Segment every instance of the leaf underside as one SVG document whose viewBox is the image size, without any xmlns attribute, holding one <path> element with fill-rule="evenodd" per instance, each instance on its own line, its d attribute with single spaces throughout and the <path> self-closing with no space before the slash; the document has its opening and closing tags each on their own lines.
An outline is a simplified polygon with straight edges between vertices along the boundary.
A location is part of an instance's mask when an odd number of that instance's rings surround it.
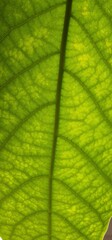
<svg viewBox="0 0 112 240">
<path fill-rule="evenodd" d="M 112 214 L 112 109 L 112 4 L 112 0 L 53 0 L 28 0 L 10 1 L 2 0 L 1 4 L 0 25 L 0 236 L 5 240 L 83 240 L 102 240 L 109 220 Z"/>
</svg>

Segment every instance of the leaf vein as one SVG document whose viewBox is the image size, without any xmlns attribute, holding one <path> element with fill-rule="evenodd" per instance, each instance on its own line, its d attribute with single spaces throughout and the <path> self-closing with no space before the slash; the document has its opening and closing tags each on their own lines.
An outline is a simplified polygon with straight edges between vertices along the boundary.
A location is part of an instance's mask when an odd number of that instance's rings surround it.
<svg viewBox="0 0 112 240">
<path fill-rule="evenodd" d="M 112 187 L 112 181 L 102 170 L 94 160 L 92 157 L 87 154 L 89 153 L 87 153 L 75 142 L 74 142 L 70 139 L 65 136 L 59 135 L 59 139 L 60 138 L 67 142 L 68 143 L 75 149 L 87 160 L 88 160 L 88 161 L 94 168 L 99 174 L 101 176 L 102 176 L 103 179 L 107 182 L 110 187 Z"/>
<path fill-rule="evenodd" d="M 82 30 L 86 35 L 91 43 L 93 47 L 96 51 L 100 58 L 100 60 L 101 58 L 103 62 L 111 74 L 112 74 L 112 66 L 111 65 L 107 60 L 98 47 L 92 36 L 90 35 L 89 31 L 85 28 L 84 24 L 81 23 L 79 19 L 77 19 L 77 17 L 72 15 L 72 17 L 78 24 Z"/>
<path fill-rule="evenodd" d="M 16 74 L 7 80 L 7 81 L 0 85 L 0 90 L 7 86 L 16 79 L 21 76 L 28 71 L 29 71 L 42 62 L 43 62 L 56 55 L 60 53 L 57 51 L 55 52 L 54 52 L 45 56 L 42 57 L 34 62 L 30 65 L 23 69 L 17 73 L 14 73 Z"/>
<path fill-rule="evenodd" d="M 74 73 L 73 73 L 69 70 L 65 69 L 65 72 L 69 74 L 70 76 L 74 78 L 74 80 L 76 80 L 82 87 L 84 91 L 85 89 L 85 91 L 91 99 L 95 105 L 98 110 L 98 111 L 103 118 L 103 119 L 111 129 L 112 127 L 112 122 L 108 118 L 104 112 L 104 111 L 98 102 L 98 101 L 95 96 L 87 86 L 84 82 L 82 82 L 80 78 Z"/>
<path fill-rule="evenodd" d="M 57 181 L 55 182 L 59 182 L 60 183 L 67 189 L 78 199 L 85 205 L 96 215 L 97 215 L 97 216 L 103 226 L 104 224 L 103 220 L 99 212 L 85 199 L 75 190 L 73 188 L 63 181 L 59 179 L 55 178 L 53 179 Z"/>
<path fill-rule="evenodd" d="M 28 114 L 25 118 L 20 121 L 10 133 L 6 138 L 2 144 L 1 143 L 0 150 L 4 149 L 4 148 L 6 145 L 10 140 L 17 132 L 22 126 L 24 124 L 32 117 L 37 113 L 42 111 L 44 109 L 50 106 L 54 105 L 54 102 L 50 102 L 46 103 L 42 105 L 39 106 Z"/>
<path fill-rule="evenodd" d="M 1 43 L 15 30 L 19 28 L 24 26 L 26 24 L 34 19 L 36 19 L 38 17 L 50 12 L 50 11 L 55 9 L 65 4 L 65 2 L 61 2 L 63 3 L 54 4 L 56 5 L 50 7 L 50 8 L 43 10 L 40 12 L 29 17 L 22 22 L 14 26 L 10 26 L 10 29 L 5 33 L 4 34 L 0 39 L 0 43 Z"/>
</svg>

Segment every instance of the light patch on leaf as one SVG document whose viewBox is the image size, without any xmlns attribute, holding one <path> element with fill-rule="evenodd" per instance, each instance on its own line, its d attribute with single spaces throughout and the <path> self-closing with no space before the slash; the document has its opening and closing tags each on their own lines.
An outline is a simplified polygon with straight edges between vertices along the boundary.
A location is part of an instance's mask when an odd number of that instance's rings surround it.
<svg viewBox="0 0 112 240">
<path fill-rule="evenodd" d="M 26 36 L 28 37 L 23 39 L 25 40 L 21 39 L 20 38 L 19 46 L 22 47 L 23 50 L 29 52 L 29 54 L 32 54 L 34 51 L 34 41 L 35 41 L 33 37 L 31 36 Z"/>
<path fill-rule="evenodd" d="M 81 52 L 85 50 L 85 45 L 84 44 L 79 42 L 75 42 L 73 45 L 74 48 L 80 52 Z"/>
<path fill-rule="evenodd" d="M 9 57 L 11 57 L 11 62 L 14 63 L 15 63 L 15 59 L 17 62 L 18 60 L 21 61 L 25 58 L 24 57 L 22 53 L 22 52 L 17 49 L 12 50 L 14 51 L 9 50 L 11 51 L 8 53 Z"/>
<path fill-rule="evenodd" d="M 35 29 L 34 34 L 35 37 L 40 38 L 46 38 L 44 39 L 48 38 L 48 33 L 49 35 L 48 29 L 43 27 L 43 28 L 38 29 L 38 32 L 37 29 Z"/>
<path fill-rule="evenodd" d="M 45 87 L 49 85 L 49 81 L 46 80 L 48 79 L 44 76 L 45 75 L 40 72 L 38 75 L 38 78 L 40 86 L 41 86 Z"/>
<path fill-rule="evenodd" d="M 84 54 L 78 57 L 78 62 L 80 63 L 81 67 L 85 67 L 88 66 L 90 58 L 90 55 L 88 54 Z"/>
<path fill-rule="evenodd" d="M 82 14 L 85 18 L 86 17 L 89 15 L 88 4 L 87 4 L 83 7 L 82 12 Z"/>
</svg>

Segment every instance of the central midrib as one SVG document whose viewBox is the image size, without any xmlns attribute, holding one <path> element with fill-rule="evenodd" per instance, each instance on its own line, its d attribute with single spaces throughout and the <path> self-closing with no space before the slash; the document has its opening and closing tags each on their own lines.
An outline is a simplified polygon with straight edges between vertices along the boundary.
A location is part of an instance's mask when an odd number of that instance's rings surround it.
<svg viewBox="0 0 112 240">
<path fill-rule="evenodd" d="M 67 0 L 66 3 L 66 7 L 64 21 L 62 34 L 60 50 L 59 68 L 58 75 L 57 83 L 56 100 L 55 114 L 54 123 L 53 142 L 52 148 L 51 161 L 50 167 L 49 182 L 49 203 L 48 222 L 48 234 L 49 240 L 53 239 L 52 238 L 52 203 L 53 185 L 53 181 L 54 165 L 56 152 L 57 138 L 58 136 L 59 122 L 60 108 L 61 96 L 62 82 L 63 78 L 65 61 L 66 49 L 67 40 L 69 25 L 71 13 L 72 4 L 72 0 Z"/>
</svg>

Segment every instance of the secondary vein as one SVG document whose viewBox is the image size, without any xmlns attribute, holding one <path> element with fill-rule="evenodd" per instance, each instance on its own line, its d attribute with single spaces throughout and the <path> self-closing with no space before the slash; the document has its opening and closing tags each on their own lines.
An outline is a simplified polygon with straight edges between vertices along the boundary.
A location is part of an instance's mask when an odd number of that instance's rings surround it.
<svg viewBox="0 0 112 240">
<path fill-rule="evenodd" d="M 54 125 L 53 142 L 51 158 L 50 172 L 49 177 L 49 203 L 48 222 L 48 232 L 49 240 L 53 239 L 52 238 L 52 204 L 53 186 L 53 181 L 54 167 L 56 151 L 57 141 L 59 125 L 60 108 L 61 96 L 62 82 L 63 78 L 65 61 L 66 53 L 66 49 L 68 33 L 69 27 L 70 19 L 72 4 L 72 0 L 67 0 L 66 3 L 66 7 L 64 20 L 62 36 L 61 41 L 60 52 L 59 67 L 57 83 L 56 100 L 55 114 Z"/>
</svg>

